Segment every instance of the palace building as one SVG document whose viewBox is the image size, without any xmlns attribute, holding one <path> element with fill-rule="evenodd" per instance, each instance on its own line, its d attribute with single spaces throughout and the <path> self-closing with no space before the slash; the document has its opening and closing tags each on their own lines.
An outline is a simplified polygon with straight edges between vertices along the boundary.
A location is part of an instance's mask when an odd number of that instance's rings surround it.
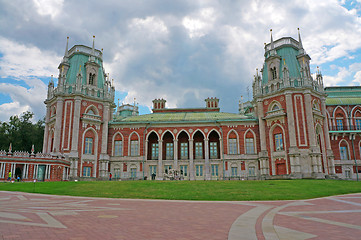
<svg viewBox="0 0 361 240">
<path fill-rule="evenodd" d="M 132 179 L 163 180 L 172 179 L 195 180 L 248 179 L 264 179 L 333 178 L 356 179 L 361 171 L 361 100 L 361 87 L 324 87 L 321 71 L 312 76 L 310 69 L 310 57 L 305 51 L 299 34 L 298 41 L 290 37 L 285 37 L 274 41 L 271 34 L 271 42 L 265 45 L 264 64 L 256 73 L 253 80 L 253 100 L 245 103 L 239 101 L 239 113 L 229 113 L 221 112 L 218 98 L 206 98 L 204 107 L 194 108 L 167 108 L 165 99 L 154 99 L 152 114 L 139 115 L 137 104 L 114 104 L 114 87 L 103 67 L 102 52 L 92 47 L 76 45 L 69 49 L 67 44 L 64 57 L 59 66 L 59 74 L 57 87 L 51 79 L 49 84 L 46 105 L 46 122 L 44 136 L 43 153 L 37 155 L 24 153 L 0 152 L 0 179 L 8 176 L 9 171 L 17 172 L 25 180 L 35 179 L 49 181 L 75 179 L 108 179 L 110 172 L 114 179 L 128 180 Z"/>
</svg>

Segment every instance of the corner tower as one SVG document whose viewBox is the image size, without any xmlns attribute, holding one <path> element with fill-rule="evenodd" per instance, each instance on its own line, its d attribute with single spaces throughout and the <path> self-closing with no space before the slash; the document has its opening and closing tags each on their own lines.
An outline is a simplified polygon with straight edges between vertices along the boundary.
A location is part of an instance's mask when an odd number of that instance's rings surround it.
<svg viewBox="0 0 361 240">
<path fill-rule="evenodd" d="M 105 177 L 108 170 L 109 157 L 107 153 L 108 123 L 114 110 L 114 94 L 115 90 L 110 81 L 109 77 L 105 72 L 103 66 L 102 51 L 98 50 L 94 48 L 94 36 L 92 47 L 81 45 L 75 45 L 68 51 L 68 38 L 64 56 L 58 68 L 59 70 L 58 83 L 56 88 L 52 79 L 49 84 L 47 99 L 45 100 L 46 108 L 46 118 L 43 148 L 43 153 L 63 154 L 71 161 L 70 176 L 74 178 L 83 176 L 92 177 Z"/>
<path fill-rule="evenodd" d="M 259 155 L 261 172 L 264 177 L 278 177 L 304 178 L 309 177 L 322 178 L 326 175 L 331 175 L 335 174 L 333 156 L 330 143 L 326 115 L 325 94 L 323 88 L 322 74 L 318 72 L 314 80 L 310 70 L 310 58 L 303 48 L 300 33 L 298 33 L 298 41 L 290 37 L 283 37 L 273 42 L 271 29 L 271 42 L 265 45 L 264 63 L 261 71 L 254 76 L 253 87 L 254 102 L 257 107 L 261 144 L 261 151 Z"/>
</svg>

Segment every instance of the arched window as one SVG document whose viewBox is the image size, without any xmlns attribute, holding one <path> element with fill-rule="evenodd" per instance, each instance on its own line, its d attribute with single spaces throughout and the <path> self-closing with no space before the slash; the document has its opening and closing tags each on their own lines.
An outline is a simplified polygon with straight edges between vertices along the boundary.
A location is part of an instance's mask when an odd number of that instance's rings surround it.
<svg viewBox="0 0 361 240">
<path fill-rule="evenodd" d="M 212 130 L 208 136 L 209 140 L 209 158 L 213 159 L 220 158 L 219 155 L 219 137 L 218 133 L 214 130 L 213 131 Z"/>
<path fill-rule="evenodd" d="M 84 154 L 93 154 L 93 138 L 91 137 L 86 137 L 85 140 Z"/>
<path fill-rule="evenodd" d="M 193 137 L 194 141 L 194 151 L 195 159 L 200 159 L 204 158 L 204 150 L 203 148 L 204 138 L 203 134 L 199 131 L 197 131 L 194 135 Z"/>
<path fill-rule="evenodd" d="M 246 154 L 255 154 L 255 149 L 254 136 L 252 132 L 250 131 L 249 130 L 246 134 L 245 141 L 245 146 Z"/>
<path fill-rule="evenodd" d="M 235 132 L 236 131 L 231 131 L 228 136 L 228 154 L 238 154 L 238 147 L 237 140 L 237 136 Z"/>
<path fill-rule="evenodd" d="M 342 141 L 340 144 L 340 148 L 339 146 L 340 152 L 340 159 L 343 160 L 349 160 L 348 147 L 348 145 L 346 141 Z"/>
<path fill-rule="evenodd" d="M 158 135 L 153 131 L 149 134 L 148 139 L 148 157 L 149 161 L 150 159 L 154 160 L 158 159 L 159 153 Z"/>
<path fill-rule="evenodd" d="M 276 67 L 274 67 L 270 69 L 272 80 L 277 79 L 277 74 Z"/>
<path fill-rule="evenodd" d="M 275 111 L 280 109 L 278 105 L 276 104 L 274 104 L 273 108 L 272 106 L 272 111 Z"/>
<path fill-rule="evenodd" d="M 120 134 L 117 134 L 114 139 L 114 156 L 122 156 L 123 154 L 123 143 L 122 138 Z"/>
<path fill-rule="evenodd" d="M 91 73 L 89 73 L 89 85 L 95 85 L 95 74 Z"/>
<path fill-rule="evenodd" d="M 336 122 L 337 130 L 343 130 L 344 128 L 344 126 L 343 122 L 344 116 L 341 114 L 339 112 L 336 116 Z"/>
<path fill-rule="evenodd" d="M 134 132 L 133 132 L 130 137 L 130 156 L 139 156 L 139 140 L 138 135 Z"/>
<path fill-rule="evenodd" d="M 178 138 L 178 149 L 180 149 L 180 151 L 178 151 L 178 158 L 183 159 L 188 159 L 189 157 L 188 148 L 188 144 L 189 138 L 186 132 L 184 131 L 183 131 L 179 133 Z"/>
<path fill-rule="evenodd" d="M 357 110 L 355 113 L 354 117 L 355 121 L 355 129 L 357 130 L 361 130 L 361 114 L 360 110 Z"/>
<path fill-rule="evenodd" d="M 87 113 L 87 114 L 94 115 L 96 114 L 94 112 L 91 108 Z"/>
</svg>

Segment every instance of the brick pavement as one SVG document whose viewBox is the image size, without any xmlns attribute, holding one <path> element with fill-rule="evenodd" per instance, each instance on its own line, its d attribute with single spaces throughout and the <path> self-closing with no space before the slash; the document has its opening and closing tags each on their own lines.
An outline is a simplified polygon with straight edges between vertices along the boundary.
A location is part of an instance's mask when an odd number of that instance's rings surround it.
<svg viewBox="0 0 361 240">
<path fill-rule="evenodd" d="M 68 239 L 72 240 L 95 239 L 180 239 L 268 239 L 360 239 L 361 233 L 361 194 L 355 194 L 300 201 L 215 202 L 195 201 L 139 200 L 94 198 L 59 196 L 0 191 L 0 239 L 34 239 L 38 240 L 47 239 Z"/>
</svg>

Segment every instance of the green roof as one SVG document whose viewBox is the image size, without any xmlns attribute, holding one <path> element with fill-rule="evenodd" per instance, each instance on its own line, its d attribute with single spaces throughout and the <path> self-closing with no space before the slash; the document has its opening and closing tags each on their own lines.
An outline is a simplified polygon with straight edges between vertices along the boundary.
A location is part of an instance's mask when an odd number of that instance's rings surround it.
<svg viewBox="0 0 361 240">
<path fill-rule="evenodd" d="M 253 121 L 257 120 L 253 118 L 249 118 L 239 115 L 240 114 L 217 112 L 174 112 L 170 113 L 155 113 L 135 116 L 131 116 L 126 118 L 117 118 L 111 123 L 115 124 L 124 123 L 136 123 L 134 122 L 143 123 L 147 123 L 151 122 L 158 123 L 163 123 L 167 122 L 171 123 L 188 122 L 204 122 L 227 121 Z"/>
<path fill-rule="evenodd" d="M 283 75 L 284 59 L 289 71 L 289 77 L 292 78 L 300 78 L 300 73 L 299 68 L 300 70 L 300 65 L 297 59 L 298 52 L 299 51 L 294 48 L 289 46 L 285 46 L 280 48 L 276 50 L 278 56 L 281 57 L 279 77 L 283 79 Z M 265 85 L 268 81 L 268 71 L 266 62 L 265 62 L 263 67 L 262 82 Z M 269 56 L 265 57 L 268 58 Z"/>
<path fill-rule="evenodd" d="M 361 104 L 361 97 L 355 98 L 357 97 L 347 97 L 343 98 L 326 98 L 326 105 L 356 105 Z"/>
<path fill-rule="evenodd" d="M 326 105 L 354 105 L 361 104 L 361 87 L 359 86 L 344 86 L 340 87 L 326 87 L 324 92 L 328 95 L 326 99 Z"/>
<path fill-rule="evenodd" d="M 79 66 L 81 66 L 82 76 L 82 84 L 86 84 L 86 72 L 85 65 L 89 60 L 89 56 L 81 52 L 73 54 L 70 58 L 69 63 L 70 67 L 67 73 L 66 79 L 66 83 L 69 84 L 75 84 L 76 82 L 76 78 L 79 71 Z M 95 57 L 95 62 L 100 66 L 98 70 L 98 74 L 97 85 L 98 88 L 104 88 L 104 75 L 102 66 L 102 62 L 99 58 Z"/>
</svg>

